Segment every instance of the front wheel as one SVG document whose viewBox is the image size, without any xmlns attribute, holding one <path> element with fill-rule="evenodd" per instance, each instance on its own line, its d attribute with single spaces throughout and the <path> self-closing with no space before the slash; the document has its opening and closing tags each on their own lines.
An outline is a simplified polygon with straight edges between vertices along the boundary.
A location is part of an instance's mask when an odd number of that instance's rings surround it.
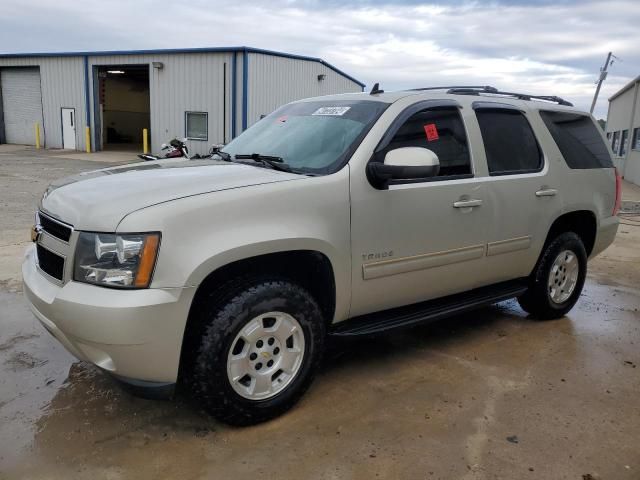
<svg viewBox="0 0 640 480">
<path fill-rule="evenodd" d="M 200 319 L 206 326 L 199 343 L 192 367 L 192 387 L 195 394 L 209 412 L 224 422 L 237 425 L 255 424 L 280 415 L 296 403 L 310 384 L 319 365 L 324 343 L 325 330 L 324 321 L 317 303 L 308 292 L 296 284 L 282 280 L 249 282 L 223 300 L 217 300 L 214 294 L 200 306 Z"/>
<path fill-rule="evenodd" d="M 587 255 L 582 241 L 578 235 L 572 232 L 566 232 L 561 234 L 546 246 L 531 276 L 529 288 L 518 300 L 521 307 L 535 318 L 542 319 L 555 319 L 564 316 L 576 303 L 581 293 L 586 278 L 587 266 Z"/>
</svg>

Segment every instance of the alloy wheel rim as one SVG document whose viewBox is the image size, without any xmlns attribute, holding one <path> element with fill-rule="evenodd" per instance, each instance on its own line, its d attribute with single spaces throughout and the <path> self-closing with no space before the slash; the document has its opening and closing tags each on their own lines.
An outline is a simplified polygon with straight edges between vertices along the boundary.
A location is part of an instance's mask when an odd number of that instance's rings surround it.
<svg viewBox="0 0 640 480">
<path fill-rule="evenodd" d="M 232 342 L 227 359 L 227 373 L 229 381 L 234 391 L 243 397 L 252 400 L 263 400 L 275 396 L 287 387 L 298 375 L 305 353 L 305 339 L 301 326 L 295 318 L 287 313 L 274 311 L 262 314 L 251 319 L 240 331 Z"/>
<path fill-rule="evenodd" d="M 548 280 L 548 291 L 550 299 L 557 304 L 561 304 L 565 302 L 570 298 L 574 291 L 578 280 L 579 272 L 579 262 L 575 253 L 570 250 L 564 250 L 557 256 L 552 265 Z"/>
</svg>

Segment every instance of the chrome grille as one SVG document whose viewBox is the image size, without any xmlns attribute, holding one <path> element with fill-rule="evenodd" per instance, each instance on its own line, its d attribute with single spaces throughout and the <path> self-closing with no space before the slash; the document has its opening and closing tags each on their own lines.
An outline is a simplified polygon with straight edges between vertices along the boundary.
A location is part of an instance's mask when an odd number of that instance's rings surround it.
<svg viewBox="0 0 640 480">
<path fill-rule="evenodd" d="M 38 264 L 41 270 L 52 277 L 60 281 L 63 281 L 64 273 L 65 259 L 62 257 L 38 244 L 37 243 L 36 248 L 38 260 Z"/>
<path fill-rule="evenodd" d="M 67 260 L 73 257 L 72 253 L 75 246 L 76 236 L 73 226 L 56 219 L 51 216 L 40 211 L 36 211 L 36 250 L 38 269 L 52 281 L 63 286 L 69 278 L 69 272 L 72 262 Z"/>
<path fill-rule="evenodd" d="M 56 220 L 46 215 L 41 212 L 38 212 L 38 221 L 43 230 L 48 233 L 52 236 L 61 240 L 68 243 L 72 233 L 72 227 Z"/>
</svg>

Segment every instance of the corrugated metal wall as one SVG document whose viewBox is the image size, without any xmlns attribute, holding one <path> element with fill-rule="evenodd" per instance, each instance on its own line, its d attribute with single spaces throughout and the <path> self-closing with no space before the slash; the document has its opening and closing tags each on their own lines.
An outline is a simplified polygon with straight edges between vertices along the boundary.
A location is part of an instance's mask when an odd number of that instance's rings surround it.
<svg viewBox="0 0 640 480">
<path fill-rule="evenodd" d="M 208 112 L 208 137 L 207 141 L 189 140 L 188 145 L 191 153 L 207 153 L 211 144 L 224 142 L 225 120 L 227 140 L 231 138 L 230 127 L 231 113 L 231 53 L 199 53 L 194 54 L 125 55 L 89 56 L 89 67 L 92 72 L 94 66 L 145 64 L 149 64 L 150 74 L 151 151 L 158 153 L 162 144 L 175 137 L 185 137 L 185 111 Z M 152 62 L 162 62 L 163 69 L 152 68 Z M 92 116 L 95 105 L 92 101 Z M 226 100 L 224 90 L 226 81 Z M 226 62 L 226 80 L 224 74 Z M 226 101 L 226 118 L 224 113 Z"/>
<path fill-rule="evenodd" d="M 248 69 L 248 127 L 259 120 L 261 115 L 269 114 L 278 107 L 291 101 L 315 96 L 362 91 L 362 87 L 358 84 L 318 62 L 254 53 L 250 53 Z M 319 74 L 327 75 L 323 81 L 318 80 Z"/>
<path fill-rule="evenodd" d="M 606 128 L 607 132 L 614 132 L 618 131 L 620 136 L 624 130 L 628 130 L 631 120 L 634 108 L 634 89 L 631 88 L 610 102 Z M 625 172 L 625 158 L 619 156 L 617 150 L 614 154 L 614 164 L 623 175 Z M 630 151 L 630 144 L 632 135 L 632 131 L 628 131 L 627 150 Z M 608 143 L 611 145 L 611 138 Z"/>
<path fill-rule="evenodd" d="M 83 61 L 81 57 L 33 57 L 31 58 L 0 58 L 0 67 L 40 67 L 42 94 L 43 126 L 41 126 L 41 139 L 44 147 L 53 148 L 62 148 L 61 108 L 76 108 L 76 117 L 79 121 L 77 132 L 77 144 L 79 149 L 85 149 L 84 135 L 85 111 Z"/>
<path fill-rule="evenodd" d="M 619 156 L 619 152 L 614 152 L 614 164 L 627 181 L 640 185 L 640 151 L 634 149 L 633 141 L 634 139 L 634 130 L 640 127 L 640 94 L 636 95 L 636 87 L 634 86 L 610 101 L 606 129 L 609 133 L 617 132 L 620 137 L 623 131 L 627 130 L 627 140 L 626 153 L 624 157 Z M 610 146 L 612 142 L 610 138 L 609 142 Z"/>
<path fill-rule="evenodd" d="M 242 133 L 245 108 L 243 96 L 243 67 L 246 59 L 248 65 L 247 74 L 246 123 L 247 127 L 282 104 L 310 96 L 362 91 L 359 85 L 318 62 L 241 51 L 237 52 L 222 52 L 94 55 L 87 57 L 90 119 L 92 131 L 92 150 L 96 149 L 96 117 L 97 66 L 149 65 L 151 133 L 151 151 L 159 153 L 161 144 L 174 137 L 185 137 L 185 111 L 208 112 L 208 141 L 189 140 L 188 144 L 192 153 L 206 153 L 212 143 L 226 143 L 232 139 L 232 113 L 235 112 L 235 135 Z M 43 108 L 43 142 L 47 148 L 62 148 L 61 108 L 75 108 L 78 122 L 77 135 L 77 149 L 85 150 L 85 56 L 80 56 L 51 57 L 24 57 L 0 58 L 0 66 L 39 66 L 41 75 Z M 234 63 L 236 82 L 235 110 L 232 105 L 232 87 Z M 152 62 L 162 62 L 163 69 L 152 68 Z M 324 81 L 317 81 L 318 74 L 327 75 Z"/>
</svg>

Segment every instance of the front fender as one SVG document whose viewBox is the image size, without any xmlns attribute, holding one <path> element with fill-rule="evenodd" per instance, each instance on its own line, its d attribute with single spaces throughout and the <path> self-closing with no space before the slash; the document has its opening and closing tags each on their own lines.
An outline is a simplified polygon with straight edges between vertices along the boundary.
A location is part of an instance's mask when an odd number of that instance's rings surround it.
<svg viewBox="0 0 640 480">
<path fill-rule="evenodd" d="M 335 174 L 321 177 L 313 177 L 245 187 L 193 196 L 144 208 L 127 215 L 118 226 L 118 232 L 160 231 L 162 236 L 160 249 L 151 288 L 197 286 L 211 273 L 221 267 L 236 261 L 264 254 L 296 250 L 311 250 L 324 254 L 332 264 L 336 287 L 336 318 L 348 316 L 351 288 L 349 171 L 348 166 Z"/>
</svg>

